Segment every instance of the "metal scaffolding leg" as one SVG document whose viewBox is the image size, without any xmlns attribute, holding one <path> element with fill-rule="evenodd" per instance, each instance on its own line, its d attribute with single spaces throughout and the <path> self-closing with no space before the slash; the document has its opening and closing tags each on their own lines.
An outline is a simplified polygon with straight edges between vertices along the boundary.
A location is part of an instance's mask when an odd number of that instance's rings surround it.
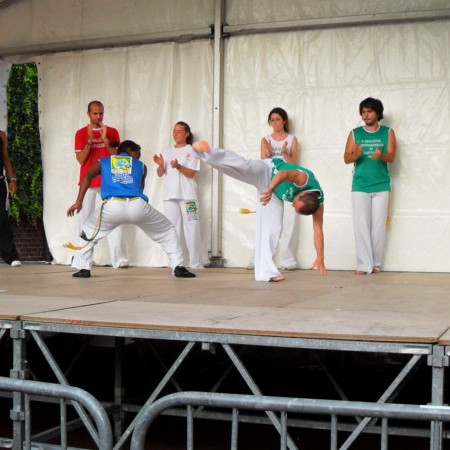
<svg viewBox="0 0 450 450">
<path fill-rule="evenodd" d="M 262 393 L 247 370 L 238 356 L 231 347 L 227 344 L 221 344 L 226 352 L 250 389 L 255 396 L 262 397 Z M 282 425 L 279 419 L 276 414 L 270 411 L 266 411 L 266 414 L 280 435 L 281 437 L 283 434 L 283 430 Z M 297 450 L 297 447 L 290 436 L 287 434 L 287 444 L 289 449 L 293 450 Z"/>
<path fill-rule="evenodd" d="M 428 363 L 432 368 L 432 398 L 431 403 L 435 406 L 442 406 L 444 401 L 443 397 L 444 387 L 444 368 L 449 365 L 449 358 L 445 354 L 445 347 L 438 345 L 433 345 L 433 353 L 428 358 Z M 442 426 L 442 422 L 433 421 L 431 424 L 431 429 L 430 450 L 442 450 L 442 435 L 443 431 Z"/>
<path fill-rule="evenodd" d="M 26 372 L 25 368 L 26 362 L 26 349 L 25 332 L 22 328 L 22 322 L 14 322 L 10 331 L 10 337 L 13 343 L 13 368 L 10 372 L 10 378 L 20 380 L 26 379 Z M 25 401 L 24 394 L 20 392 L 13 392 L 13 408 L 10 412 L 10 418 L 13 423 L 13 439 L 12 450 L 21 450 L 22 448 L 25 437 Z"/>
</svg>

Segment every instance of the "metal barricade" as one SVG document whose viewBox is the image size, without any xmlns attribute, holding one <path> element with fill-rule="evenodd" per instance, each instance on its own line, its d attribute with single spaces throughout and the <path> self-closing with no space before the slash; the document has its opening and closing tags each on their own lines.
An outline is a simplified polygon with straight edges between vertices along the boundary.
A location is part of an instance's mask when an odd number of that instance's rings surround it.
<svg viewBox="0 0 450 450">
<path fill-rule="evenodd" d="M 239 410 L 269 411 L 281 413 L 280 448 L 284 450 L 288 447 L 287 421 L 289 413 L 309 414 L 330 416 L 330 448 L 334 450 L 338 449 L 338 416 L 353 416 L 377 418 L 382 419 L 380 449 L 387 450 L 389 429 L 388 424 L 388 419 L 398 419 L 429 422 L 450 422 L 450 407 L 425 405 L 389 404 L 312 399 L 291 398 L 198 392 L 182 392 L 165 396 L 140 411 L 132 437 L 131 444 L 131 450 L 144 450 L 146 436 L 148 429 L 152 423 L 161 413 L 170 408 L 182 406 L 187 406 L 187 449 L 192 450 L 194 437 L 193 428 L 194 412 L 193 407 L 201 406 L 215 408 L 232 408 L 231 445 L 231 450 L 238 449 L 238 432 Z M 432 441 L 429 448 L 436 448 Z M 430 439 L 434 439 L 432 433 Z"/>
<path fill-rule="evenodd" d="M 24 394 L 23 410 L 14 408 L 11 412 L 11 420 L 17 423 L 24 424 L 24 432 L 14 433 L 12 444 L 13 449 L 31 449 L 31 419 L 30 396 L 35 395 L 60 399 L 60 416 L 61 440 L 59 448 L 67 449 L 67 431 L 66 400 L 73 401 L 86 408 L 96 425 L 96 430 L 91 427 L 89 431 L 93 439 L 100 450 L 111 450 L 113 441 L 111 426 L 107 415 L 102 405 L 89 393 L 79 388 L 57 384 L 24 380 L 20 380 L 3 377 L 0 377 L 0 391 L 6 391 Z"/>
</svg>

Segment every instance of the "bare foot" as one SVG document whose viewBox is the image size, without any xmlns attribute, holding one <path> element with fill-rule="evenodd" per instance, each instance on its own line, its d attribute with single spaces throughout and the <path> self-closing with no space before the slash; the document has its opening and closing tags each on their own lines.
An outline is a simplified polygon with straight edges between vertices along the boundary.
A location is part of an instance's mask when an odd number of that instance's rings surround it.
<svg viewBox="0 0 450 450">
<path fill-rule="evenodd" d="M 381 271 L 382 270 L 378 267 L 374 267 L 373 269 L 373 273 L 380 273 Z"/>
<path fill-rule="evenodd" d="M 366 275 L 367 273 L 363 271 L 357 271 L 356 270 L 355 275 Z"/>
<path fill-rule="evenodd" d="M 210 146 L 208 142 L 206 141 L 197 141 L 192 144 L 193 149 L 197 151 L 204 152 L 206 153 L 210 151 Z"/>
<path fill-rule="evenodd" d="M 285 280 L 285 277 L 284 277 L 280 275 L 278 276 L 271 277 L 269 281 L 272 282 L 280 282 Z"/>
</svg>

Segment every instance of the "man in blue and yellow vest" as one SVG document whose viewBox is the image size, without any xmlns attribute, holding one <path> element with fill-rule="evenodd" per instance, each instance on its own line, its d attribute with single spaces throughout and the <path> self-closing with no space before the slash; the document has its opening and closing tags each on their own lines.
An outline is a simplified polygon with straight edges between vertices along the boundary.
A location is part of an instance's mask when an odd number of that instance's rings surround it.
<svg viewBox="0 0 450 450">
<path fill-rule="evenodd" d="M 98 240 L 106 236 L 120 224 L 135 224 L 140 228 L 153 240 L 160 244 L 168 255 L 169 265 L 176 278 L 191 278 L 196 276 L 181 265 L 182 261 L 182 252 L 178 236 L 172 223 L 161 213 L 150 205 L 147 196 L 143 193 L 147 168 L 139 159 L 141 155 L 141 147 L 130 139 L 121 143 L 118 148 L 118 154 L 102 158 L 88 170 L 81 183 L 76 201 L 67 211 L 67 216 L 72 216 L 81 210 L 84 197 L 93 177 L 101 174 L 101 195 L 103 202 L 102 207 L 89 216 L 83 226 L 81 236 L 88 244 L 77 250 L 71 266 L 79 270 L 72 276 L 89 279 L 93 261 L 93 249 Z"/>
</svg>

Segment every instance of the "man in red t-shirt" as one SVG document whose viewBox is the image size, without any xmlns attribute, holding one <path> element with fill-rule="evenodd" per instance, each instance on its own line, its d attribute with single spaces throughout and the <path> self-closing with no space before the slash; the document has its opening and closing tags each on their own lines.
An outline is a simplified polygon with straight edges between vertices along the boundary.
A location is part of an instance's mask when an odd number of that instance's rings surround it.
<svg viewBox="0 0 450 450">
<path fill-rule="evenodd" d="M 100 101 L 91 101 L 88 106 L 87 114 L 90 121 L 88 125 L 78 130 L 75 136 L 75 153 L 77 160 L 81 165 L 79 183 L 80 184 L 84 176 L 91 166 L 97 163 L 100 158 L 106 157 L 117 153 L 117 147 L 120 142 L 120 137 L 118 132 L 115 128 L 107 126 L 103 123 L 104 107 Z M 112 265 L 115 269 L 119 267 L 123 268 L 129 265 L 122 236 L 122 229 L 118 226 L 108 237 L 108 243 Z M 99 176 L 93 178 L 84 200 L 83 207 L 78 216 L 79 229 L 81 230 L 84 223 L 89 216 L 95 209 L 95 197 L 100 194 L 101 177 Z"/>
</svg>

